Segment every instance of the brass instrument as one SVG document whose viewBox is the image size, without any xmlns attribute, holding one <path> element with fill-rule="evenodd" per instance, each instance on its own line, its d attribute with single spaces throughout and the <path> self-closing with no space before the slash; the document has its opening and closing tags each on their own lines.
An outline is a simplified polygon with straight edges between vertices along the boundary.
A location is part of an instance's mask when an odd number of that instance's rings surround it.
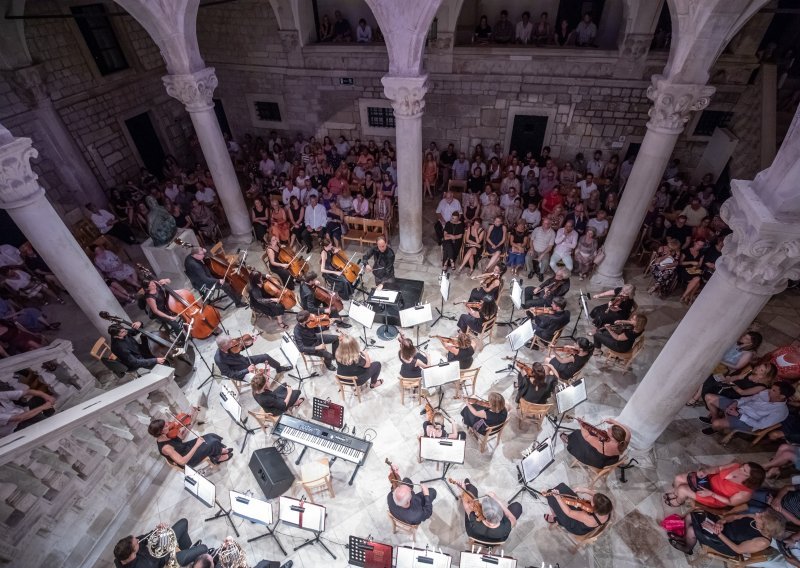
<svg viewBox="0 0 800 568">
<path fill-rule="evenodd" d="M 588 500 L 583 499 L 569 495 L 561 494 L 553 490 L 542 492 L 543 497 L 552 496 L 560 496 L 564 503 L 568 506 L 573 508 L 582 510 L 588 513 L 593 513 L 594 509 L 593 502 Z"/>
<path fill-rule="evenodd" d="M 597 438 L 602 443 L 608 442 L 610 438 L 609 433 L 577 417 L 575 419 L 583 429 L 587 430 L 590 435 Z"/>
<path fill-rule="evenodd" d="M 176 558 L 176 554 L 179 548 L 176 535 L 174 531 L 171 527 L 160 524 L 151 532 L 146 541 L 148 552 L 155 558 L 160 559 L 165 557 L 169 557 L 164 568 L 181 568 Z"/>
<path fill-rule="evenodd" d="M 231 537 L 227 537 L 222 544 L 215 555 L 219 563 L 222 568 L 249 568 L 246 555 L 244 551 L 238 543 Z"/>
</svg>

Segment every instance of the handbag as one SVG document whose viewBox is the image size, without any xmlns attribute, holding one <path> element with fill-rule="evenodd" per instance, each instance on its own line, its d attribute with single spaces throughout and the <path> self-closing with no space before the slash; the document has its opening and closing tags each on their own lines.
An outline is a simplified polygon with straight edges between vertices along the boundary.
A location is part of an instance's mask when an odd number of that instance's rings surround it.
<svg viewBox="0 0 800 568">
<path fill-rule="evenodd" d="M 683 517 L 676 514 L 672 514 L 662 520 L 660 524 L 664 528 L 666 532 L 675 534 L 676 536 L 683 537 L 685 536 L 685 523 Z"/>
</svg>

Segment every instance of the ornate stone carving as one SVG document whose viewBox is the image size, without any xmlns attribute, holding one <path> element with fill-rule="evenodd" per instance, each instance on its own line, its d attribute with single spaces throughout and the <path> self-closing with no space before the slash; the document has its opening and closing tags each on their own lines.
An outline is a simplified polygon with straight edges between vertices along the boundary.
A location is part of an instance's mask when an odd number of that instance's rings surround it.
<svg viewBox="0 0 800 568">
<path fill-rule="evenodd" d="M 625 37 L 620 49 L 620 56 L 623 57 L 638 60 L 643 58 L 647 55 L 650 46 L 653 40 L 652 34 L 630 34 Z"/>
<path fill-rule="evenodd" d="M 381 79 L 384 86 L 384 92 L 387 98 L 391 100 L 395 115 L 407 118 L 412 118 L 421 116 L 425 107 L 424 97 L 428 90 L 427 79 L 427 75 L 417 77 L 398 77 L 386 76 Z"/>
<path fill-rule="evenodd" d="M 299 33 L 295 30 L 279 30 L 278 33 L 284 51 L 289 52 L 293 51 L 300 46 L 299 37 Z"/>
<path fill-rule="evenodd" d="M 28 204 L 44 195 L 44 191 L 38 182 L 38 176 L 32 169 L 30 160 L 38 157 L 38 151 L 33 147 L 31 138 L 14 138 L 9 131 L 0 125 L 0 208 L 9 209 L 16 208 Z"/>
<path fill-rule="evenodd" d="M 208 67 L 191 74 L 165 75 L 162 79 L 168 94 L 183 103 L 189 112 L 199 112 L 213 108 L 212 96 L 214 91 L 218 85 L 218 80 L 213 67 Z"/>
<path fill-rule="evenodd" d="M 767 295 L 775 294 L 785 289 L 788 279 L 800 280 L 800 225 L 778 221 L 764 204 L 758 194 L 752 189 L 750 181 L 734 180 L 732 184 L 733 197 L 722 205 L 720 213 L 723 219 L 734 232 L 726 238 L 721 257 L 717 262 L 717 270 L 727 274 L 734 279 L 737 287 L 748 292 Z"/>
<path fill-rule="evenodd" d="M 702 110 L 708 106 L 711 97 L 715 91 L 714 87 L 703 85 L 673 83 L 658 74 L 652 77 L 652 84 L 648 88 L 646 94 L 655 103 L 649 111 L 650 119 L 648 123 L 648 128 L 669 133 L 681 133 L 692 112 Z"/>
<path fill-rule="evenodd" d="M 36 106 L 41 102 L 49 99 L 47 91 L 41 75 L 41 65 L 37 64 L 7 72 L 11 85 L 15 92 L 30 106 Z"/>
</svg>

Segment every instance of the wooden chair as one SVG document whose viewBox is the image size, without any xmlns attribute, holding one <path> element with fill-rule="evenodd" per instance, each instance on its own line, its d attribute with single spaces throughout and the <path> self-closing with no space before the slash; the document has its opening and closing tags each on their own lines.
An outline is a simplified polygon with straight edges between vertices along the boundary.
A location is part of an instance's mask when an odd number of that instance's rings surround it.
<svg viewBox="0 0 800 568">
<path fill-rule="evenodd" d="M 476 367 L 478 368 L 464 369 L 460 370 L 460 378 L 455 384 L 455 399 L 460 399 L 462 392 L 467 396 L 467 384 L 469 383 L 471 387 L 471 392 L 470 396 L 474 395 L 476 386 L 477 378 L 482 367 Z"/>
<path fill-rule="evenodd" d="M 487 428 L 486 432 L 482 434 L 477 433 L 474 429 L 470 428 L 469 431 L 472 436 L 476 438 L 480 445 L 480 452 L 484 454 L 488 443 L 492 438 L 496 440 L 495 449 L 499 444 L 502 433 L 509 420 L 507 419 L 501 424 Z"/>
<path fill-rule="evenodd" d="M 780 428 L 782 423 L 779 423 L 772 426 L 754 431 L 732 430 L 724 436 L 720 443 L 724 446 L 728 444 L 736 434 L 741 434 L 753 437 L 751 444 L 751 446 L 754 446 L 760 442 L 771 432 Z"/>
<path fill-rule="evenodd" d="M 401 404 L 404 405 L 404 397 L 406 390 L 410 391 L 412 403 L 415 398 L 419 403 L 419 391 L 421 383 L 421 378 L 405 378 L 401 376 L 398 376 L 398 383 L 400 388 L 401 398 Z"/>
<path fill-rule="evenodd" d="M 265 436 L 270 435 L 267 431 L 267 426 L 271 425 L 273 429 L 280 417 L 266 412 L 262 410 L 258 411 L 252 411 L 248 410 L 248 415 L 252 416 L 256 420 Z"/>
<path fill-rule="evenodd" d="M 507 541 L 495 542 L 489 542 L 480 540 L 473 537 L 468 537 L 468 545 L 471 550 L 474 547 L 479 547 L 486 548 L 489 555 L 495 548 L 502 547 Z"/>
<path fill-rule="evenodd" d="M 715 550 L 705 545 L 701 544 L 701 552 L 712 558 L 721 560 L 725 568 L 740 568 L 766 562 L 772 559 L 780 553 L 773 548 L 769 547 L 763 551 L 746 555 L 741 555 L 729 556 Z"/>
<path fill-rule="evenodd" d="M 534 345 L 539 347 L 540 349 L 545 350 L 549 352 L 555 347 L 566 326 L 554 332 L 553 338 L 549 341 L 544 340 L 537 335 L 536 334 L 529 345 L 533 349 Z"/>
<path fill-rule="evenodd" d="M 578 467 L 585 470 L 590 475 L 591 479 L 588 486 L 591 490 L 600 479 L 607 480 L 609 474 L 622 465 L 626 460 L 624 453 L 617 462 L 603 468 L 596 468 L 585 464 L 574 458 L 569 467 L 573 468 Z"/>
<path fill-rule="evenodd" d="M 522 427 L 523 421 L 528 418 L 532 419 L 537 426 L 539 427 L 544 419 L 554 407 L 554 403 L 539 404 L 531 403 L 521 398 L 520 398 L 517 409 L 518 413 L 518 422 L 520 427 Z"/>
<path fill-rule="evenodd" d="M 409 524 L 399 520 L 390 513 L 392 512 L 387 512 L 388 516 L 392 525 L 392 530 L 393 534 L 397 534 L 400 531 L 408 533 L 411 537 L 413 543 L 415 540 L 415 536 L 419 525 L 415 525 Z"/>
<path fill-rule="evenodd" d="M 301 357 L 307 373 L 311 373 L 316 368 L 320 369 L 324 373 L 327 369 L 325 366 L 323 357 L 309 353 L 301 352 Z"/>
<path fill-rule="evenodd" d="M 497 316 L 495 316 L 483 322 L 481 332 L 476 334 L 471 328 L 467 328 L 467 333 L 476 339 L 479 349 L 481 349 L 485 346 L 487 336 L 490 344 L 492 336 L 495 327 Z"/>
<path fill-rule="evenodd" d="M 364 234 L 361 240 L 361 245 L 371 245 L 380 237 L 385 237 L 387 233 L 385 221 L 376 219 L 364 219 Z"/>
<path fill-rule="evenodd" d="M 606 523 L 595 528 L 585 535 L 575 535 L 563 529 L 560 525 L 555 525 L 563 530 L 565 534 L 572 544 L 572 552 L 574 553 L 583 548 L 594 543 L 605 531 L 611 525 L 611 519 L 610 517 Z"/>
<path fill-rule="evenodd" d="M 357 377 L 350 377 L 337 374 L 335 378 L 337 382 L 339 391 L 342 397 L 343 402 L 346 402 L 345 392 L 346 388 L 352 388 L 353 392 L 357 398 L 359 403 L 361 403 L 361 391 L 367 383 L 363 386 L 359 386 L 357 383 Z"/>
<path fill-rule="evenodd" d="M 448 180 L 447 191 L 451 191 L 455 193 L 458 192 L 463 192 L 467 190 L 467 184 L 466 180 L 455 180 L 452 179 Z"/>
<path fill-rule="evenodd" d="M 342 235 L 342 242 L 343 246 L 348 242 L 354 242 L 360 245 L 365 234 L 364 227 L 364 219 L 360 217 L 350 216 L 346 216 L 345 219 L 348 229 L 347 233 Z"/>
<path fill-rule="evenodd" d="M 307 495 L 310 502 L 315 503 L 314 496 L 327 492 L 330 494 L 331 498 L 335 498 L 335 495 L 332 484 L 332 480 L 328 458 L 323 458 L 318 460 L 307 463 L 301 466 L 300 477 L 300 482 Z"/>
<path fill-rule="evenodd" d="M 640 335 L 635 341 L 630 352 L 624 353 L 615 352 L 607 347 L 604 347 L 605 360 L 604 365 L 612 364 L 621 368 L 627 372 L 630 368 L 633 361 L 642 350 L 644 346 L 644 335 Z"/>
<path fill-rule="evenodd" d="M 104 337 L 100 337 L 91 348 L 89 353 L 91 357 L 99 361 L 119 378 L 121 378 L 129 371 L 127 367 L 119 361 L 117 357 L 112 352 L 109 344 Z"/>
</svg>

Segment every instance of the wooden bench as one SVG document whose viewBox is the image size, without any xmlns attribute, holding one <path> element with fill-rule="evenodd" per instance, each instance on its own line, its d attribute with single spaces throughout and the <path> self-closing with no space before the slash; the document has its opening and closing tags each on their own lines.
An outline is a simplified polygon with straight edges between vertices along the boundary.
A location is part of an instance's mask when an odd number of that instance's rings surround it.
<svg viewBox="0 0 800 568">
<path fill-rule="evenodd" d="M 349 241 L 361 244 L 365 234 L 364 222 L 367 220 L 361 217 L 349 216 L 344 217 L 348 228 L 347 233 L 342 235 L 342 244 L 344 245 Z"/>
</svg>

